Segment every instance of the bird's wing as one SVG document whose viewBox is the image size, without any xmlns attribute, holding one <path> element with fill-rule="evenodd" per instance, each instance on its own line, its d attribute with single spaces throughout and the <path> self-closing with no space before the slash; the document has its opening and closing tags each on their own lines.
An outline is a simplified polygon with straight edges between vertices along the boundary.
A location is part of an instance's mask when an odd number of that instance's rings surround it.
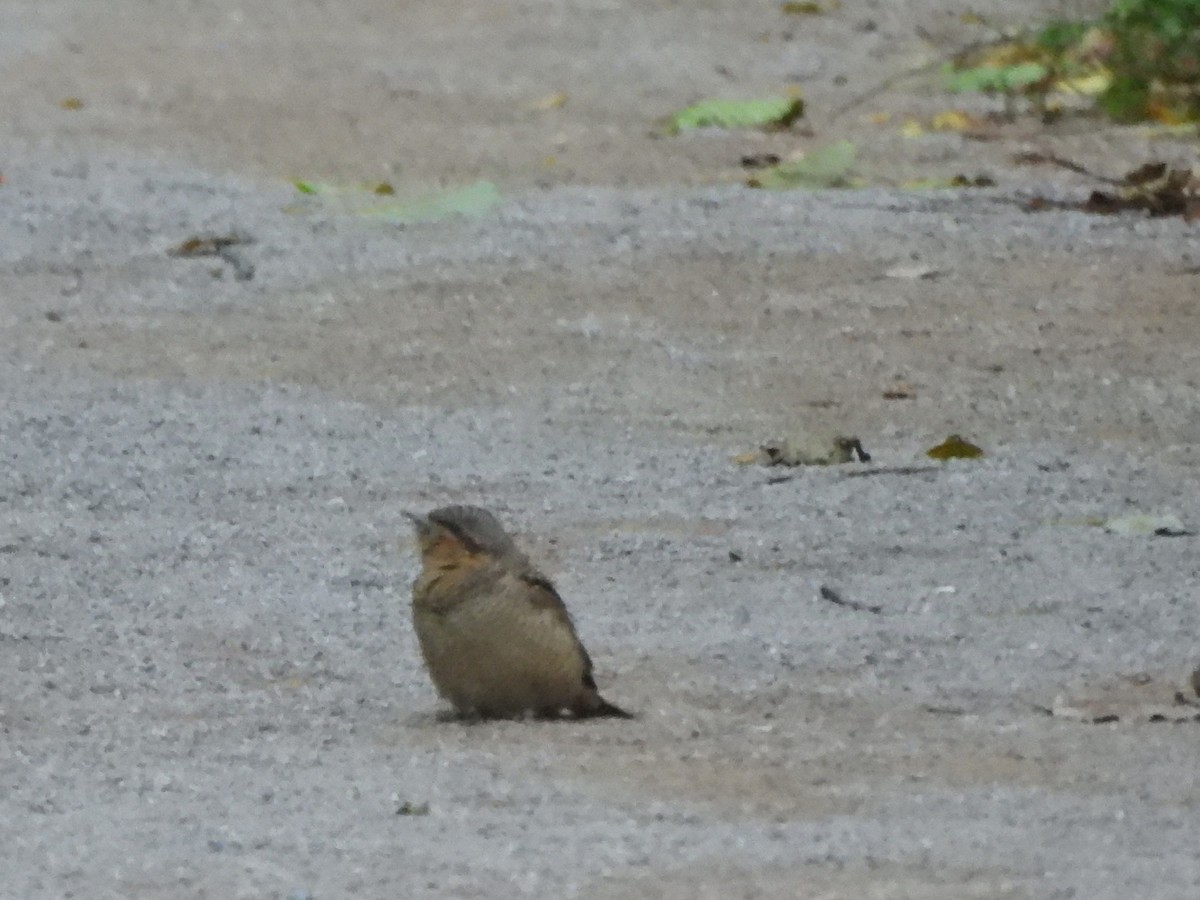
<svg viewBox="0 0 1200 900">
<path fill-rule="evenodd" d="M 531 603 L 536 609 L 549 611 L 571 634 L 582 657 L 585 685 L 594 689 L 595 685 L 592 675 L 592 662 L 575 630 L 573 622 L 563 600 L 550 580 L 536 572 L 525 572 L 520 575 L 520 580 L 531 590 L 527 592 Z"/>
<path fill-rule="evenodd" d="M 582 683 L 591 695 L 587 700 L 573 708 L 574 715 L 581 717 L 606 716 L 632 720 L 633 715 L 610 703 L 600 696 L 593 674 L 593 663 L 574 629 L 573 623 L 564 603 L 551 582 L 535 570 L 527 570 L 519 576 L 535 609 L 548 611 L 565 626 L 572 638 L 579 654 L 582 665 Z"/>
</svg>

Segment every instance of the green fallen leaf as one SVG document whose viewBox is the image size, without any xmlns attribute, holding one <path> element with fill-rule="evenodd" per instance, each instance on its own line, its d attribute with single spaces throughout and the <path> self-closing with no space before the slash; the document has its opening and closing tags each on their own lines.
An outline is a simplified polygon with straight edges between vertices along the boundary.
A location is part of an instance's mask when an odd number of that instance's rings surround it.
<svg viewBox="0 0 1200 900">
<path fill-rule="evenodd" d="M 804 114 L 804 101 L 798 98 L 776 97 L 754 100 L 736 100 L 712 99 L 703 101 L 678 112 L 669 117 L 662 128 L 668 134 L 675 134 L 681 131 L 709 127 L 731 129 L 768 127 L 787 128 Z"/>
<path fill-rule="evenodd" d="M 397 223 L 433 222 L 455 215 L 474 217 L 482 215 L 501 202 L 502 197 L 494 184 L 487 181 L 407 199 L 397 199 L 395 188 L 389 183 L 381 182 L 364 185 L 340 185 L 296 179 L 292 183 L 297 191 L 333 208 L 351 214 Z M 289 212 L 303 213 L 313 208 L 312 203 L 307 201 L 287 208 Z"/>
<path fill-rule="evenodd" d="M 488 181 L 480 181 L 464 187 L 441 192 L 405 202 L 391 202 L 362 209 L 363 214 L 384 219 L 389 222 L 406 223 L 437 221 L 455 215 L 470 217 L 480 216 L 501 202 L 501 196 L 495 185 Z"/>
<path fill-rule="evenodd" d="M 746 181 L 749 186 L 773 189 L 809 189 L 846 187 L 850 185 L 849 173 L 855 161 L 856 149 L 853 143 L 844 140 L 833 144 L 810 151 L 802 158 L 785 162 L 758 172 Z"/>
<path fill-rule="evenodd" d="M 1046 65 L 1035 62 L 1027 62 L 1011 66 L 1003 67 L 985 66 L 960 70 L 948 67 L 945 72 L 947 90 L 957 93 L 962 92 L 999 92 L 1004 93 L 1018 91 L 1042 80 L 1049 74 Z"/>
</svg>

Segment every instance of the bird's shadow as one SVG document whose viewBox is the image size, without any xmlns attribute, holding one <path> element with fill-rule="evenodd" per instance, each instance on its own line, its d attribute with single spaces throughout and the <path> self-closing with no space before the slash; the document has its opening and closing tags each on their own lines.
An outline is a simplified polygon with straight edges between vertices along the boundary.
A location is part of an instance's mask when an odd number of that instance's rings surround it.
<svg viewBox="0 0 1200 900">
<path fill-rule="evenodd" d="M 470 727 L 492 724 L 504 724 L 508 723 L 527 724 L 581 723 L 592 721 L 596 717 L 578 716 L 567 713 L 548 714 L 531 712 L 512 717 L 488 716 L 471 713 L 461 713 L 456 710 L 443 708 L 435 711 L 418 712 L 406 717 L 406 724 L 411 727 L 422 728 L 450 725 Z"/>
</svg>

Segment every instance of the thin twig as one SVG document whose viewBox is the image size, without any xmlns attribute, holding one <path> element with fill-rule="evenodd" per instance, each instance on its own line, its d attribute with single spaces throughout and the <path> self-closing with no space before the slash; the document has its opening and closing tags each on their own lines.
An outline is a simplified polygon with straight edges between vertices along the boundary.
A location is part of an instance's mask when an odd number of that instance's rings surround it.
<svg viewBox="0 0 1200 900">
<path fill-rule="evenodd" d="M 1114 178 L 1093 171 L 1080 164 L 1053 153 L 1045 153 L 1038 151 L 1015 154 L 1012 159 L 1014 163 L 1027 165 L 1038 164 L 1049 164 L 1110 184 L 1120 186 L 1125 184 L 1124 179 Z"/>
<path fill-rule="evenodd" d="M 990 38 L 972 42 L 949 53 L 938 57 L 931 61 L 902 71 L 890 76 L 831 112 L 827 121 L 832 123 L 871 100 L 885 93 L 904 81 L 926 74 L 957 58 L 977 51 L 989 46 L 1002 42 L 1003 38 Z"/>
</svg>

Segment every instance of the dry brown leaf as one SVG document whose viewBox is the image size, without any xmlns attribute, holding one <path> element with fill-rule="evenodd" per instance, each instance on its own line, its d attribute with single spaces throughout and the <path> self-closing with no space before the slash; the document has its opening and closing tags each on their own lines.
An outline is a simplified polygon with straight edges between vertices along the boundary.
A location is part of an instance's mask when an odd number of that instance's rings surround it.
<svg viewBox="0 0 1200 900">
<path fill-rule="evenodd" d="M 799 432 L 781 441 L 761 446 L 757 452 L 741 454 L 733 459 L 736 463 L 744 465 L 756 463 L 765 466 L 811 466 L 838 465 L 853 462 L 856 458 L 862 462 L 869 462 L 871 458 L 857 437 L 821 432 Z"/>
<path fill-rule="evenodd" d="M 821 4 L 812 0 L 791 0 L 791 2 L 785 2 L 781 4 L 781 12 L 787 15 L 802 16 L 823 14 L 825 11 Z"/>
<path fill-rule="evenodd" d="M 984 456 L 984 450 L 957 434 L 953 434 L 936 446 L 929 449 L 926 453 L 928 457 L 939 460 L 962 459 L 976 459 Z"/>
<path fill-rule="evenodd" d="M 782 160 L 778 154 L 772 153 L 759 153 L 743 155 L 740 160 L 740 164 L 743 168 L 750 169 L 759 169 L 779 165 Z"/>
<path fill-rule="evenodd" d="M 227 235 L 198 235 L 189 238 L 167 251 L 168 255 L 176 257 L 188 257 L 217 256 L 228 247 L 251 242 L 249 238 L 235 234 Z"/>
<path fill-rule="evenodd" d="M 1095 175 L 1082 167 L 1051 155 L 1027 154 L 1021 160 L 1028 162 L 1047 162 L 1106 181 L 1113 185 L 1112 189 L 1094 190 L 1083 203 L 1055 201 L 1040 196 L 1033 198 L 1025 204 L 1026 211 L 1041 211 L 1049 209 L 1072 209 L 1099 215 L 1109 215 L 1127 212 L 1143 212 L 1155 217 L 1180 216 L 1186 223 L 1200 219 L 1200 174 L 1194 169 L 1173 169 L 1161 162 L 1147 163 L 1127 173 L 1121 179 L 1110 179 Z"/>
</svg>

